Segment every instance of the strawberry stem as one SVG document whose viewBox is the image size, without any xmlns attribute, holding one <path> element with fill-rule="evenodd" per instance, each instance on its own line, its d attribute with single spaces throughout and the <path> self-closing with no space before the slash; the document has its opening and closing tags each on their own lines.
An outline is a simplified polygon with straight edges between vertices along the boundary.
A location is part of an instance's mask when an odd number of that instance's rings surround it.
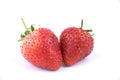
<svg viewBox="0 0 120 80">
<path fill-rule="evenodd" d="M 21 18 L 23 24 L 26 30 L 28 31 L 28 29 L 23 18 Z"/>
<path fill-rule="evenodd" d="M 81 21 L 81 27 L 80 27 L 82 30 L 83 26 L 83 18 Z"/>
<path fill-rule="evenodd" d="M 83 20 L 82 18 L 81 23 L 80 29 L 83 29 Z M 88 32 L 92 32 L 94 31 L 91 29 L 87 29 L 84 31 Z M 92 36 L 95 34 L 93 32 Z"/>
<path fill-rule="evenodd" d="M 23 18 L 21 18 L 23 24 L 25 29 L 27 30 L 24 32 L 25 33 L 20 35 L 20 39 L 17 41 L 22 41 L 25 37 L 33 31 L 34 31 L 34 26 L 32 24 L 30 28 L 27 28 L 27 27 Z"/>
</svg>

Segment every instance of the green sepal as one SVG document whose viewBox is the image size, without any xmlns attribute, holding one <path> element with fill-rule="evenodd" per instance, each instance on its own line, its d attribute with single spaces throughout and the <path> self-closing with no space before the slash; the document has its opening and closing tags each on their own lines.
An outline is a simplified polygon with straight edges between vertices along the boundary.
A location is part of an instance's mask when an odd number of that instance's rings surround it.
<svg viewBox="0 0 120 80">
<path fill-rule="evenodd" d="M 84 31 L 91 32 L 94 30 L 90 29 L 89 29 Z"/>
<path fill-rule="evenodd" d="M 26 35 L 30 34 L 30 31 L 25 31 L 24 34 Z"/>
<path fill-rule="evenodd" d="M 34 31 L 34 27 L 35 26 L 31 25 L 31 31 Z"/>
<path fill-rule="evenodd" d="M 21 38 L 17 41 L 22 41 L 24 39 L 25 35 L 23 34 L 21 34 L 20 37 Z"/>
</svg>

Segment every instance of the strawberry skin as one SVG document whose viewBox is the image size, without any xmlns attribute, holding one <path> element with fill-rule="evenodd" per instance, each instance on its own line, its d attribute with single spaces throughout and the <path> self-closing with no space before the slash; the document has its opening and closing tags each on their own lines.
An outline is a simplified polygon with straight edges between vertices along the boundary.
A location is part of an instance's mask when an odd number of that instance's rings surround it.
<svg viewBox="0 0 120 80">
<path fill-rule="evenodd" d="M 36 66 L 40 67 L 44 69 L 51 70 L 55 70 L 59 69 L 62 63 L 62 56 L 60 48 L 57 37 L 55 35 L 52 31 L 46 28 L 41 28 L 37 29 L 32 32 L 25 37 L 22 42 L 21 47 L 21 52 L 25 59 L 32 64 Z"/>
<path fill-rule="evenodd" d="M 70 28 L 65 29 L 62 33 L 60 37 L 60 44 L 61 50 L 63 57 L 63 61 L 65 65 L 70 66 L 74 64 L 83 59 L 90 54 L 93 49 L 94 44 L 92 36 L 86 31 L 81 28 L 72 27 L 68 27 Z"/>
</svg>

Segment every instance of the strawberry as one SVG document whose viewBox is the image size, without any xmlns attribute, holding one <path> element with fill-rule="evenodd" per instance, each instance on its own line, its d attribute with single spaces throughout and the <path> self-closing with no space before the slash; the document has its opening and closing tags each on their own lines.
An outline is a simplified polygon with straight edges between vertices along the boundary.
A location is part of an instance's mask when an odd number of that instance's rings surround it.
<svg viewBox="0 0 120 80">
<path fill-rule="evenodd" d="M 38 67 L 40 67 L 47 70 L 55 70 L 59 69 L 62 63 L 62 56 L 60 48 L 57 37 L 56 36 L 50 29 L 45 28 L 41 28 L 34 30 L 34 28 L 32 25 L 31 28 L 27 28 L 25 24 L 23 18 L 22 20 L 24 25 L 27 31 L 26 30 L 24 34 L 21 34 L 21 38 L 20 41 L 22 40 L 21 48 L 21 52 L 25 59 L 32 64 Z"/>
<path fill-rule="evenodd" d="M 83 30 L 83 19 L 81 22 L 81 28 L 73 27 L 69 27 L 63 31 L 61 35 L 60 36 L 60 44 L 61 50 L 63 57 L 63 61 L 65 65 L 70 66 L 78 62 L 79 61 L 80 61 L 90 54 L 93 49 L 94 44 L 92 35 L 88 32 L 90 32 L 93 30 Z"/>
</svg>

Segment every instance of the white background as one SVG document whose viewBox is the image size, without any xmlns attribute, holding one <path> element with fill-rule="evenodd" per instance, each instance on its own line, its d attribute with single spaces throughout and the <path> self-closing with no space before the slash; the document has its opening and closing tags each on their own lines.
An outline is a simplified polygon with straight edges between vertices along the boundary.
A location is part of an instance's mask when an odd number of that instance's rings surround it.
<svg viewBox="0 0 120 80">
<path fill-rule="evenodd" d="M 0 80 L 120 80 L 120 26 L 120 0 L 0 0 Z M 47 71 L 36 67 L 27 62 L 22 56 L 20 50 L 20 43 L 17 41 L 19 38 L 20 33 L 24 32 L 24 28 L 22 22 L 21 23 L 21 18 L 22 16 L 25 20 L 28 27 L 32 24 L 40 25 L 41 27 L 45 27 L 50 29 L 59 37 L 61 32 L 66 28 L 70 26 L 74 26 L 79 27 L 82 18 L 84 21 L 84 27 L 85 29 L 92 28 L 95 34 L 93 37 L 94 37 L 94 49 L 92 53 L 87 57 L 83 60 L 76 64 L 70 67 L 68 67 L 62 66 L 59 70 L 55 71 Z M 38 26 L 35 27 L 38 28 Z"/>
</svg>

